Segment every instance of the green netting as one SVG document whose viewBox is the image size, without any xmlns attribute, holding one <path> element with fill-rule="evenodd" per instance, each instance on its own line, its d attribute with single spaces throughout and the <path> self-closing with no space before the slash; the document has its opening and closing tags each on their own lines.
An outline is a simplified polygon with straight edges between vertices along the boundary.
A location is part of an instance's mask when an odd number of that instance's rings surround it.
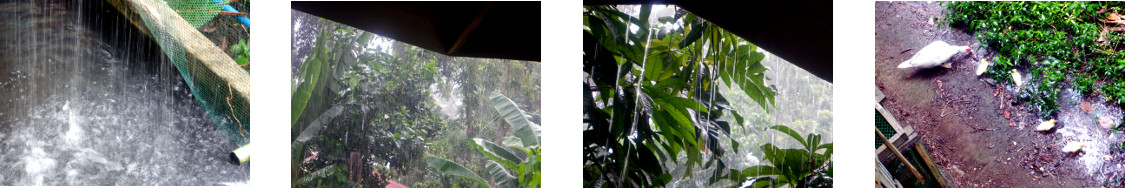
<svg viewBox="0 0 1125 188">
<path fill-rule="evenodd" d="M 890 138 L 897 133 L 885 118 L 879 111 L 876 111 L 875 122 L 876 127 L 879 131 L 881 133 L 886 137 L 889 139 Z M 875 146 L 876 148 L 880 147 L 883 143 L 876 135 L 875 140 Z"/>
<path fill-rule="evenodd" d="M 210 41 L 202 42 L 184 40 L 208 40 L 197 32 L 184 32 L 176 29 L 190 27 L 194 29 L 211 19 L 217 11 L 210 11 L 211 8 L 218 9 L 221 4 L 215 4 L 209 0 L 171 0 L 166 2 L 158 0 L 134 0 L 126 2 L 126 6 L 130 6 L 135 10 L 154 39 L 160 45 L 162 50 L 175 66 L 190 89 L 194 97 L 207 112 L 211 120 L 236 143 L 243 145 L 248 144 L 250 135 L 249 124 L 249 74 L 220 50 L 214 53 L 202 54 L 189 54 L 185 52 L 185 45 L 195 49 L 202 48 L 206 49 L 206 45 L 201 44 L 213 45 Z M 184 9 L 170 9 L 175 7 L 179 7 Z M 186 15 L 182 19 L 180 15 Z"/>
<path fill-rule="evenodd" d="M 177 12 L 182 18 L 193 26 L 193 28 L 198 28 L 212 19 L 222 10 L 221 6 L 229 3 L 229 0 L 223 0 L 219 3 L 216 3 L 212 0 L 165 0 L 168 6 Z"/>
</svg>

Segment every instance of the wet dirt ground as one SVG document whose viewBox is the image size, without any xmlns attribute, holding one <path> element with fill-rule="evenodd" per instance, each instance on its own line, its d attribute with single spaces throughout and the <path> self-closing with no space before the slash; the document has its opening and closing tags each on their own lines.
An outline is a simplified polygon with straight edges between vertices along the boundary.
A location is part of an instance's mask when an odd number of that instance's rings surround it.
<svg viewBox="0 0 1125 188">
<path fill-rule="evenodd" d="M 1082 96 L 1069 89 L 1061 93 L 1059 98 L 1060 112 L 1052 117 L 1041 117 L 1016 98 L 1019 89 L 1011 84 L 992 80 L 988 74 L 978 77 L 974 72 L 978 62 L 964 54 L 956 55 L 951 60 L 953 68 L 911 69 L 899 69 L 895 67 L 932 41 L 941 40 L 954 45 L 967 45 L 973 48 L 976 56 L 986 60 L 996 54 L 981 46 L 971 34 L 939 24 L 944 15 L 944 4 L 924 2 L 876 2 L 875 7 L 875 59 L 876 85 L 887 97 L 880 103 L 904 126 L 913 126 L 948 183 L 954 187 L 1113 187 L 1122 185 L 1114 180 L 1121 178 L 1125 157 L 1119 149 L 1112 149 L 1122 142 L 1122 136 L 1100 125 L 1100 121 L 1115 125 L 1121 124 L 1121 108 L 1108 102 L 1102 96 Z M 1083 142 L 1087 145 L 1081 152 L 1070 154 L 1060 150 L 1068 142 Z M 1035 127 L 1047 119 L 1057 119 L 1056 128 L 1046 132 L 1036 131 Z M 1024 82 L 1028 82 L 1027 70 L 1023 68 Z"/>
</svg>

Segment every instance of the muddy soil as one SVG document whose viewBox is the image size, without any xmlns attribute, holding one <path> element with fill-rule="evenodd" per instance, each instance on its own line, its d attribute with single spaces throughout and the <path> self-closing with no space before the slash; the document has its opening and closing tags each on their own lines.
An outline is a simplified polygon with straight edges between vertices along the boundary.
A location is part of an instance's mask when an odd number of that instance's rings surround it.
<svg viewBox="0 0 1125 188">
<path fill-rule="evenodd" d="M 995 56 L 994 52 L 980 46 L 973 35 L 960 30 L 938 25 L 943 16 L 944 4 L 924 2 L 876 2 L 875 7 L 875 84 L 887 96 L 881 103 L 904 126 L 912 126 L 951 186 L 956 187 L 1092 187 L 1121 185 L 1113 181 L 1121 176 L 1124 156 L 1116 146 L 1122 142 L 1121 136 L 1110 129 L 1098 125 L 1100 120 L 1116 125 L 1121 122 L 1121 110 L 1118 106 L 1107 103 L 1102 96 L 1082 96 L 1071 90 L 1064 91 L 1059 101 L 1061 112 L 1053 117 L 1040 117 L 1017 98 L 1019 89 L 1013 85 L 992 80 L 988 74 L 978 77 L 974 72 L 978 62 L 964 54 L 953 56 L 953 68 L 911 69 L 897 69 L 897 65 L 906 60 L 932 41 L 941 40 L 954 45 L 970 45 L 977 57 L 984 59 Z M 1087 146 L 1079 153 L 1070 154 L 1060 151 L 1067 142 L 1084 142 Z M 1047 132 L 1036 131 L 1035 127 L 1048 119 L 1059 119 L 1056 128 Z M 1027 69 L 1020 71 L 1028 82 Z"/>
</svg>

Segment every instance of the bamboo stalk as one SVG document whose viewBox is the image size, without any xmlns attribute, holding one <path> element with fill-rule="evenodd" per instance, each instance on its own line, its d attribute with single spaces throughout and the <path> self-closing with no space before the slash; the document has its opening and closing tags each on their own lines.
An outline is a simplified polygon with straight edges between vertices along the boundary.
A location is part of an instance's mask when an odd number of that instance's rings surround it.
<svg viewBox="0 0 1125 188">
<path fill-rule="evenodd" d="M 898 150 L 883 134 L 876 130 L 876 135 L 883 141 L 883 145 L 890 149 L 894 155 L 900 159 L 905 165 L 914 175 L 920 182 L 925 183 L 925 180 L 916 168 L 912 166 L 912 165 Z"/>
<path fill-rule="evenodd" d="M 247 144 L 240 147 L 231 152 L 230 155 L 231 163 L 233 164 L 240 165 L 245 164 L 249 161 L 250 151 L 250 145 L 248 142 Z"/>
<path fill-rule="evenodd" d="M 923 143 L 919 142 L 915 144 L 915 150 L 919 152 L 922 156 L 922 158 L 927 166 L 930 170 L 931 174 L 933 174 L 935 178 L 938 182 L 941 187 L 947 187 L 947 183 L 945 181 L 943 177 L 931 158 L 928 152 L 922 144 Z"/>
</svg>

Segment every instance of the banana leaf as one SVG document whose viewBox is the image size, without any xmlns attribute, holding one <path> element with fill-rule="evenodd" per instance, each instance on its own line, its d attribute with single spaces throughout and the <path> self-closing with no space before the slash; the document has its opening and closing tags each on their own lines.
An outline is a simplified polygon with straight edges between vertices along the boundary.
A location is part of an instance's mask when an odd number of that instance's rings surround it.
<svg viewBox="0 0 1125 188">
<path fill-rule="evenodd" d="M 479 138 L 473 138 L 473 142 L 470 142 L 471 146 L 477 149 L 491 159 L 501 164 L 505 167 L 509 168 L 513 168 L 523 161 L 522 159 L 510 151 L 501 146 L 495 144 L 483 139 Z"/>
<path fill-rule="evenodd" d="M 431 167 L 436 169 L 440 172 L 444 174 L 458 176 L 468 179 L 481 185 L 488 188 L 491 188 L 492 186 L 488 184 L 485 180 L 470 170 L 460 165 L 448 160 L 441 158 L 430 156 L 426 156 L 425 160 L 427 164 Z"/>
<path fill-rule="evenodd" d="M 539 139 L 539 133 L 535 130 L 539 129 L 537 124 L 529 120 L 513 101 L 501 94 L 497 93 L 493 93 L 491 98 L 492 105 L 505 121 L 515 128 L 515 135 L 521 139 L 525 147 L 527 146 L 538 145 Z"/>
</svg>

